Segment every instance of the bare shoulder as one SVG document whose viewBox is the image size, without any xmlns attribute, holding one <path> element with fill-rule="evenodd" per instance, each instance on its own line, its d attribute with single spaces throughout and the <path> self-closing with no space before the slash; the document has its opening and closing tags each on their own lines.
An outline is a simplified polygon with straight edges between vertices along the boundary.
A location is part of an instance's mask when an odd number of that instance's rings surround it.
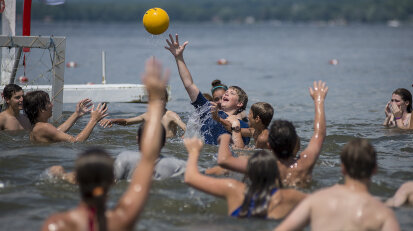
<svg viewBox="0 0 413 231">
<path fill-rule="evenodd" d="M 42 231 L 63 231 L 78 230 L 78 226 L 76 222 L 72 218 L 70 214 L 72 212 L 68 211 L 70 212 L 64 212 L 55 214 L 51 216 L 44 222 L 42 227 Z"/>
<path fill-rule="evenodd" d="M 166 117 L 172 118 L 179 117 L 179 116 L 176 112 L 169 110 L 167 110 L 165 114 Z"/>
<path fill-rule="evenodd" d="M 304 193 L 295 189 L 282 189 L 282 194 L 283 198 L 284 198 L 288 201 L 300 201 L 308 196 Z"/>
<path fill-rule="evenodd" d="M 53 131 L 58 129 L 57 128 L 51 124 L 50 123 L 38 122 L 38 124 L 37 122 L 33 128 L 33 132 L 39 133 L 40 132 L 49 132 Z"/>
</svg>

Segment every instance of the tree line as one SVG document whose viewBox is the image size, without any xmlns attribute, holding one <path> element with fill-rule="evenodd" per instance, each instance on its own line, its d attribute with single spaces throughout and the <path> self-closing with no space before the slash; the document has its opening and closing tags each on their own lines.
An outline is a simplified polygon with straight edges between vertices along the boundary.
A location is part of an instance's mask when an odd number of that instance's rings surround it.
<svg viewBox="0 0 413 231">
<path fill-rule="evenodd" d="M 147 10 L 154 7 L 160 7 L 166 10 L 170 18 L 175 21 L 190 22 L 198 22 L 217 21 L 228 22 L 237 21 L 242 22 L 248 17 L 253 18 L 257 21 L 265 21 L 274 20 L 294 22 L 319 21 L 331 21 L 340 20 L 348 22 L 358 22 L 367 23 L 384 22 L 390 20 L 413 21 L 413 0 L 407 0 L 291 0 L 200 0 L 196 1 L 190 0 L 162 0 L 154 2 L 146 0 L 134 1 L 84 1 L 68 0 L 65 4 L 57 6 L 50 6 L 34 0 L 32 6 L 32 20 L 48 20 L 63 21 L 67 20 L 76 21 L 140 21 Z M 23 0 L 17 0 L 17 14 L 22 14 L 23 8 Z"/>
</svg>

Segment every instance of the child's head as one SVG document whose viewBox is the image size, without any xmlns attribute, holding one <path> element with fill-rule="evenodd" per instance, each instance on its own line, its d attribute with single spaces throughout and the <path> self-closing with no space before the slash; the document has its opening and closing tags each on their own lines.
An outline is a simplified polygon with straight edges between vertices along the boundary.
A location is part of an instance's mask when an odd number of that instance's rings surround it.
<svg viewBox="0 0 413 231">
<path fill-rule="evenodd" d="M 31 123 L 32 124 L 38 123 L 37 122 L 37 120 L 40 112 L 44 111 L 48 111 L 50 115 L 48 116 L 51 116 L 51 110 L 53 105 L 51 104 L 48 93 L 44 91 L 35 91 L 27 93 L 24 97 L 23 104 L 24 111 Z"/>
<path fill-rule="evenodd" d="M 256 103 L 255 103 L 251 106 L 248 118 L 250 127 L 253 127 L 254 123 L 258 117 L 261 122 L 266 128 L 268 127 L 273 117 L 274 111 L 273 107 L 269 104 L 264 102 L 258 102 Z"/>
<path fill-rule="evenodd" d="M 245 110 L 247 106 L 248 100 L 248 96 L 243 89 L 237 86 L 230 86 L 227 92 L 231 91 L 235 91 L 236 94 L 238 98 L 237 99 L 237 109 L 235 114 L 237 114 Z"/>
<path fill-rule="evenodd" d="M 284 120 L 275 120 L 270 127 L 268 139 L 269 144 L 272 150 L 276 156 L 280 159 L 287 159 L 294 156 L 298 150 L 299 144 L 299 137 L 298 137 L 294 126 L 291 122 Z"/>
<path fill-rule="evenodd" d="M 372 176 L 376 168 L 377 164 L 376 156 L 376 152 L 374 148 L 368 141 L 364 139 L 357 138 L 348 142 L 344 147 L 340 155 L 341 162 L 344 167 L 345 173 L 352 178 L 357 180 L 368 179 Z"/>
<path fill-rule="evenodd" d="M 222 96 L 223 96 L 228 89 L 228 87 L 224 84 L 222 84 L 220 80 L 216 79 L 217 80 L 212 81 L 211 86 L 212 84 L 211 92 L 212 100 L 209 100 L 217 103 L 221 103 Z"/>
</svg>

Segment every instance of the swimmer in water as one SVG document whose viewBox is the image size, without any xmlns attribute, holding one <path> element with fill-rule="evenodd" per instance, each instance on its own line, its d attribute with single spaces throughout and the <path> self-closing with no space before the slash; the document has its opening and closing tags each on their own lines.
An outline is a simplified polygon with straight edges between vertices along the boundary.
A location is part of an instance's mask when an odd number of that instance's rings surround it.
<svg viewBox="0 0 413 231">
<path fill-rule="evenodd" d="M 275 120 L 269 128 L 268 143 L 272 151 L 277 158 L 277 163 L 284 186 L 305 187 L 311 183 L 312 171 L 319 156 L 326 134 L 326 127 L 324 107 L 324 103 L 328 90 L 325 82 L 319 81 L 313 83 L 313 88 L 310 87 L 309 91 L 314 103 L 315 110 L 314 125 L 314 133 L 307 147 L 297 156 L 300 146 L 300 140 L 297 134 L 294 126 L 291 122 L 283 120 Z M 244 156 L 237 157 L 233 157 L 228 143 L 221 143 L 218 153 L 218 163 L 221 167 L 238 172 L 245 173 L 247 165 L 248 158 Z"/>
<path fill-rule="evenodd" d="M 30 121 L 33 127 L 30 133 L 30 140 L 34 142 L 41 143 L 64 142 L 83 142 L 89 137 L 95 126 L 101 119 L 107 116 L 106 111 L 107 111 L 106 104 L 100 104 L 94 109 L 90 99 L 84 99 L 78 102 L 75 112 L 62 124 L 57 128 L 50 123 L 48 121 L 52 114 L 53 105 L 49 98 L 48 92 L 43 91 L 35 91 L 27 93 L 24 97 L 23 106 L 24 110 Z M 79 118 L 90 112 L 91 116 L 89 122 L 83 130 L 75 137 L 72 136 L 66 133 Z"/>
<path fill-rule="evenodd" d="M 363 231 L 371 230 L 396 231 L 400 230 L 399 224 L 393 211 L 368 192 L 368 188 L 372 175 L 377 171 L 376 152 L 373 147 L 367 140 L 359 139 L 354 139 L 345 145 L 340 155 L 341 163 L 341 171 L 344 177 L 344 184 L 334 186 L 319 190 L 310 195 L 301 202 L 274 231 L 285 231 L 302 230 L 309 224 L 312 230 L 358 230 Z"/>
<path fill-rule="evenodd" d="M 106 202 L 109 189 L 114 180 L 113 169 L 113 159 L 104 151 L 100 149 L 95 149 L 89 150 L 80 155 L 76 162 L 76 176 L 82 198 L 80 204 L 75 208 L 71 210 L 53 215 L 46 220 L 42 228 L 43 231 L 71 230 L 88 230 L 92 231 L 97 230 L 132 230 L 139 216 L 143 210 L 149 194 L 153 171 L 161 148 L 161 119 L 164 106 L 162 99 L 166 86 L 168 75 L 162 77 L 162 69 L 160 64 L 156 59 L 152 58 L 146 62 L 145 72 L 142 79 L 151 97 L 148 103 L 148 118 L 143 133 L 142 142 L 141 159 L 135 170 L 131 181 L 126 191 L 121 197 L 117 205 L 111 210 L 106 210 Z"/>
<path fill-rule="evenodd" d="M 10 131 L 27 130 L 31 130 L 31 125 L 29 120 L 26 115 L 20 113 L 21 110 L 23 110 L 23 97 L 24 93 L 21 87 L 15 84 L 7 84 L 4 89 L 2 95 L 7 106 L 5 111 L 0 113 L 0 130 Z"/>
<path fill-rule="evenodd" d="M 162 123 L 163 125 L 166 129 L 166 136 L 167 138 L 171 138 L 176 136 L 178 131 L 178 127 L 182 129 L 184 133 L 186 130 L 186 124 L 182 121 L 180 117 L 177 113 L 166 109 L 168 108 L 164 107 L 164 113 L 162 119 Z M 127 125 L 138 124 L 144 122 L 146 117 L 146 113 L 144 113 L 136 117 L 123 119 L 105 119 L 101 120 L 99 124 L 104 128 L 108 127 L 112 127 L 113 124 L 123 125 L 123 126 Z M 165 90 L 164 102 L 168 102 L 168 92 Z M 166 103 L 165 104 L 166 107 Z"/>
<path fill-rule="evenodd" d="M 255 152 L 253 156 L 248 160 L 248 164 L 244 183 L 230 178 L 216 178 L 207 176 L 200 173 L 198 169 L 198 158 L 203 145 L 202 141 L 197 138 L 183 139 L 188 152 L 188 157 L 187 166 L 185 174 L 185 183 L 199 190 L 212 195 L 226 199 L 228 210 L 228 215 L 235 217 L 256 217 L 276 219 L 280 219 L 286 216 L 306 195 L 294 189 L 283 189 L 282 184 L 278 170 L 275 156 L 267 150 L 262 150 Z M 227 134 L 223 134 L 220 138 L 221 142 L 226 139 L 229 143 L 231 136 Z"/>
<path fill-rule="evenodd" d="M 403 129 L 413 129 L 413 117 L 411 117 L 412 109 L 412 96 L 410 92 L 406 89 L 402 88 L 398 88 L 392 93 L 392 97 L 390 101 L 386 104 L 385 111 L 385 115 L 386 117 L 383 123 L 384 126 L 389 127 L 397 127 Z"/>
<path fill-rule="evenodd" d="M 169 35 L 170 40 L 166 40 L 168 46 L 164 47 L 174 56 L 178 69 L 180 77 L 188 94 L 192 104 L 197 109 L 198 109 L 204 106 L 213 107 L 213 110 L 218 110 L 219 117 L 225 118 L 231 115 L 235 115 L 245 110 L 248 101 L 248 97 L 244 90 L 237 86 L 230 86 L 222 97 L 222 102 L 219 108 L 217 108 L 217 104 L 209 101 L 204 97 L 198 88 L 194 83 L 191 74 L 188 69 L 184 60 L 183 55 L 184 49 L 188 43 L 187 41 L 180 45 L 177 34 L 174 41 L 172 35 Z M 206 121 L 202 124 L 201 131 L 204 137 L 205 143 L 216 145 L 218 137 L 222 134 L 229 133 L 221 124 L 212 119 L 211 113 L 205 112 L 200 115 L 201 120 Z M 240 121 L 241 128 L 248 128 L 248 124 L 244 121 Z M 248 144 L 250 139 L 246 137 L 243 140 L 244 144 Z"/>
<path fill-rule="evenodd" d="M 399 207 L 403 205 L 413 205 L 413 181 L 409 181 L 405 183 L 396 191 L 396 192 L 394 196 L 386 201 L 386 203 L 388 206 L 395 207 Z"/>
</svg>

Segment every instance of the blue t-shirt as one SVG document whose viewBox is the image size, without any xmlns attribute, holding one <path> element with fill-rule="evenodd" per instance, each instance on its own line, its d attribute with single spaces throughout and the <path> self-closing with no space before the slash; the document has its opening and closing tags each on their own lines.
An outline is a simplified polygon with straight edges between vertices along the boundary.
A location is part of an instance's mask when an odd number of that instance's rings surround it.
<svg viewBox="0 0 413 231">
<path fill-rule="evenodd" d="M 200 119 L 204 122 L 201 128 L 201 132 L 204 137 L 205 144 L 211 144 L 216 145 L 218 144 L 217 140 L 219 136 L 225 133 L 232 134 L 226 130 L 222 124 L 214 120 L 212 117 L 210 110 L 207 110 L 200 115 Z M 197 109 L 206 105 L 211 106 L 210 102 L 203 96 L 200 91 L 196 100 L 191 104 Z M 224 112 L 219 110 L 218 114 L 221 118 L 225 119 L 229 116 Z M 248 123 L 240 120 L 240 128 L 248 128 Z M 243 141 L 245 145 L 249 145 L 250 137 L 243 137 Z"/>
</svg>

